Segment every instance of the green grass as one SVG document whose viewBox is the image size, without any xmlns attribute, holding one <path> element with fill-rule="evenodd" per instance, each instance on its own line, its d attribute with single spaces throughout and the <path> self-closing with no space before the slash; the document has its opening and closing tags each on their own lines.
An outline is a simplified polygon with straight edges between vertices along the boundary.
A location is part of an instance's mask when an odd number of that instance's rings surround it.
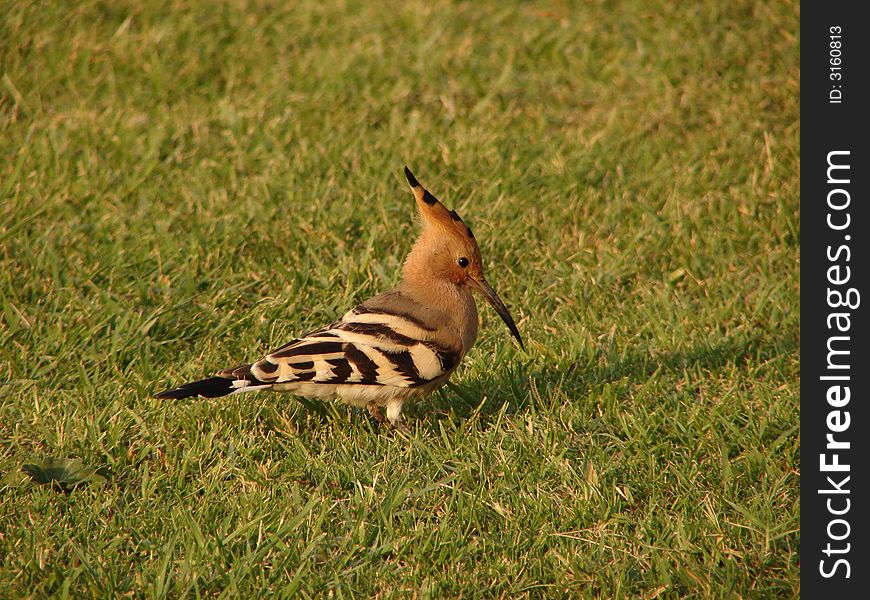
<svg viewBox="0 0 870 600">
<path fill-rule="evenodd" d="M 452 3 L 112 2 L 0 2 L 0 597 L 252 597 L 259 592 L 310 597 L 793 597 L 799 595 L 799 10 L 797 3 L 703 2 Z M 413 204 L 400 170 L 404 164 L 475 229 L 491 281 L 510 307 L 528 344 L 523 353 L 487 306 L 480 339 L 447 388 L 408 408 L 410 436 L 380 432 L 365 413 L 336 404 L 304 405 L 288 395 L 252 394 L 212 401 L 160 402 L 149 394 L 260 354 L 394 284 L 415 235 Z M 20 467 L 49 456 L 75 458 L 109 473 L 106 484 L 81 486 L 66 494 L 30 481 Z"/>
</svg>

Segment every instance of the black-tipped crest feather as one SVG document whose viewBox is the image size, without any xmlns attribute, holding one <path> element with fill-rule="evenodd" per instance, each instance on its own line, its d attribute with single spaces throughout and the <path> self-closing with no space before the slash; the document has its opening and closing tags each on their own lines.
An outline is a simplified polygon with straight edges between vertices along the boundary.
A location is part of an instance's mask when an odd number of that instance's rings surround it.
<svg viewBox="0 0 870 600">
<path fill-rule="evenodd" d="M 406 165 L 404 168 L 404 173 L 409 184 L 412 188 L 421 186 L 418 181 Z"/>
</svg>

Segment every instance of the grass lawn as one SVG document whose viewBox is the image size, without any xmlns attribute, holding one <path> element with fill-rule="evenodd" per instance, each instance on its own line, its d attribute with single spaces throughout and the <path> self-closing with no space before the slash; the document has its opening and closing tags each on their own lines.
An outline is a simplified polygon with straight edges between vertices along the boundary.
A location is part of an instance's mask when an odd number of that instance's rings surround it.
<svg viewBox="0 0 870 600">
<path fill-rule="evenodd" d="M 260 592 L 307 597 L 794 597 L 799 595 L 799 8 L 796 2 L 479 2 L 105 2 L 47 3 L 0 1 L 0 597 L 253 597 Z M 409 436 L 380 431 L 362 410 L 260 392 L 216 400 L 157 401 L 149 394 L 260 355 L 395 284 L 416 232 L 413 201 L 401 171 L 406 163 L 432 192 L 464 217 L 480 241 L 489 279 L 509 306 L 527 343 L 524 353 L 485 303 L 480 338 L 447 387 L 408 408 Z M 49 457 L 80 459 L 108 477 L 65 493 L 33 482 L 21 467 Z"/>
</svg>

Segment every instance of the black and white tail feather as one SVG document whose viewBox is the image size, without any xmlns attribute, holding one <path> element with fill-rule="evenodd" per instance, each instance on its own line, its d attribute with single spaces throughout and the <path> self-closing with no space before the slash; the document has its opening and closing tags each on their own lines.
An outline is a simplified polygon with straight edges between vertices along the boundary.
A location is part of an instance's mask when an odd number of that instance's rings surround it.
<svg viewBox="0 0 870 600">
<path fill-rule="evenodd" d="M 440 383 L 447 378 L 462 358 L 462 348 L 452 348 L 436 340 L 437 323 L 444 320 L 443 315 L 426 311 L 396 289 L 372 299 L 348 312 L 338 321 L 293 340 L 254 363 L 220 371 L 215 376 L 192 382 L 155 394 L 156 399 L 179 399 L 197 396 L 212 398 L 243 392 L 271 389 L 314 396 L 331 396 L 336 394 L 340 385 L 347 392 L 346 386 L 378 386 L 411 392 L 413 388 L 427 388 Z M 361 399 L 371 395 L 358 390 Z"/>
</svg>

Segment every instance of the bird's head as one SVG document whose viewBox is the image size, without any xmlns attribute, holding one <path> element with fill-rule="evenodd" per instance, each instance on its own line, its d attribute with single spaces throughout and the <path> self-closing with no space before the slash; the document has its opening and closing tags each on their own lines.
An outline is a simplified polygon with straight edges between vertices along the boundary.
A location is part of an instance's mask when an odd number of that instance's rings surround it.
<svg viewBox="0 0 870 600">
<path fill-rule="evenodd" d="M 449 210 L 428 191 L 422 187 L 406 166 L 404 172 L 415 198 L 422 229 L 420 236 L 405 263 L 405 276 L 416 281 L 420 285 L 447 281 L 458 286 L 464 286 L 484 296 L 504 322 L 523 348 L 523 343 L 517 328 L 507 308 L 485 278 L 480 250 L 471 230 L 454 210 Z"/>
</svg>

